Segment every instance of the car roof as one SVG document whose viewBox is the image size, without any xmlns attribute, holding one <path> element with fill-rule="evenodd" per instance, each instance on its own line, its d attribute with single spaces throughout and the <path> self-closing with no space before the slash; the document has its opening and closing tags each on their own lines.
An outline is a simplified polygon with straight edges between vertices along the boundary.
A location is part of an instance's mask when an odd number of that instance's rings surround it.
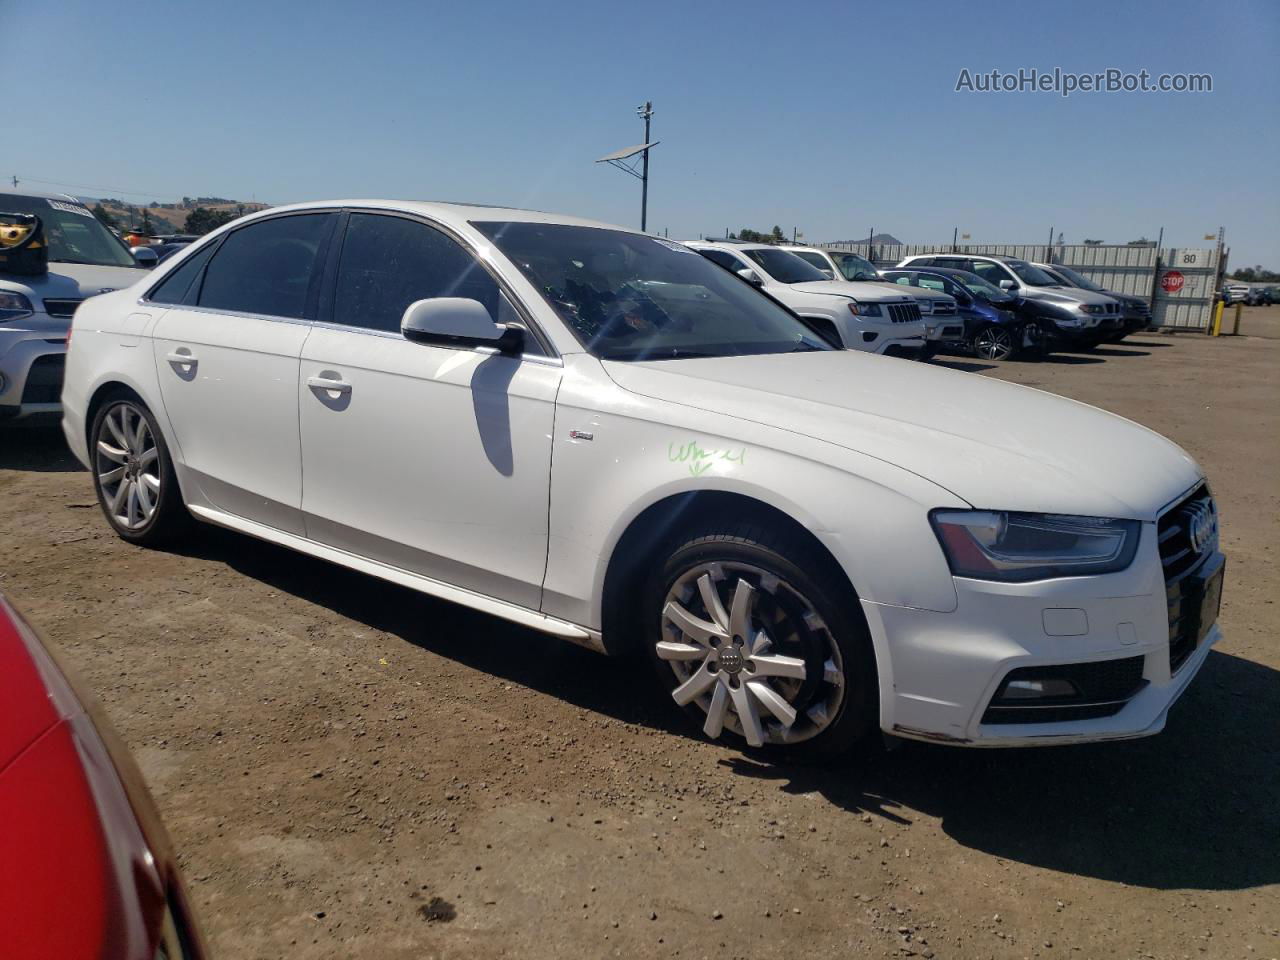
<svg viewBox="0 0 1280 960">
<path fill-rule="evenodd" d="M 479 203 L 378 199 L 336 199 L 292 204 L 273 207 L 252 216 L 344 207 L 378 209 L 416 213 L 445 222 L 506 221 L 584 226 L 638 233 L 626 227 L 569 215 Z"/>
<path fill-rule="evenodd" d="M 683 242 L 690 246 L 705 246 L 725 250 L 745 250 L 772 249 L 786 250 L 790 252 L 794 252 L 787 248 L 772 244 L 732 241 L 725 242 L 713 240 L 692 240 Z"/>
<path fill-rule="evenodd" d="M 886 273 L 890 272 L 909 271 L 920 272 L 924 271 L 933 272 L 945 275 L 959 275 L 974 276 L 971 271 L 964 270 L 960 268 L 948 267 L 938 267 L 923 265 L 915 265 L 909 264 L 905 266 L 884 268 Z"/>
<path fill-rule="evenodd" d="M 84 201 L 70 194 L 36 190 L 9 188 L 0 185 L 0 194 L 19 197 L 58 200 L 73 202 L 85 206 Z"/>
</svg>

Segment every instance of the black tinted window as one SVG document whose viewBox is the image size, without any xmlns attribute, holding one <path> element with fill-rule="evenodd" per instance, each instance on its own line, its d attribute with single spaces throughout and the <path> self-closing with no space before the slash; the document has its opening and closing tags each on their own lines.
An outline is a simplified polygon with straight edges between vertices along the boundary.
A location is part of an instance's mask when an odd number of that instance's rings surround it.
<svg viewBox="0 0 1280 960">
<path fill-rule="evenodd" d="M 332 321 L 338 323 L 386 331 L 399 331 L 404 309 L 417 300 L 440 297 L 463 297 L 481 301 L 496 320 L 500 317 L 498 284 L 465 248 L 445 234 L 427 225 L 400 217 L 357 213 L 350 217 L 340 257 Z"/>
<path fill-rule="evenodd" d="M 212 242 L 188 257 L 164 278 L 150 293 L 148 299 L 155 303 L 166 304 L 192 303 L 198 290 L 193 283 L 204 267 L 218 243 Z"/>
<path fill-rule="evenodd" d="M 726 252 L 717 250 L 699 250 L 698 252 L 706 258 L 726 268 L 735 272 L 745 266 L 732 255 Z"/>
<path fill-rule="evenodd" d="M 308 294 L 319 251 L 330 225 L 333 214 L 307 214 L 275 218 L 248 225 L 229 234 L 208 266 L 198 300 L 200 306 L 243 313 L 295 318 L 304 318 Z"/>
</svg>

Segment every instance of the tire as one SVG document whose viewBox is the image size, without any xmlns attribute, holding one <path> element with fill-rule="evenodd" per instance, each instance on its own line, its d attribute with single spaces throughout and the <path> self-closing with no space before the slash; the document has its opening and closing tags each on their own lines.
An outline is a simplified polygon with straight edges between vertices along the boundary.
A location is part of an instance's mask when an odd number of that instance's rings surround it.
<svg viewBox="0 0 1280 960">
<path fill-rule="evenodd" d="M 791 761 L 829 760 L 846 753 L 878 727 L 878 691 L 874 655 L 866 626 L 847 585 L 828 560 L 800 540 L 759 523 L 712 523 L 658 552 L 663 559 L 640 593 L 643 646 L 663 689 L 713 739 L 723 734 Z M 720 609 L 709 606 L 707 588 L 714 590 Z M 712 627 L 718 637 L 702 632 L 703 627 Z"/>
<path fill-rule="evenodd" d="M 915 359 L 925 362 L 932 360 L 938 355 L 938 345 L 928 343 L 915 354 Z"/>
<path fill-rule="evenodd" d="M 92 421 L 89 445 L 95 494 L 109 524 L 121 539 L 150 548 L 169 542 L 190 531 L 194 523 L 183 501 L 167 446 L 152 413 L 139 399 L 127 395 L 115 395 L 101 404 Z"/>
<path fill-rule="evenodd" d="M 977 358 L 985 360 L 999 362 L 1013 359 L 1018 353 L 1019 345 L 1015 330 L 1002 324 L 990 323 L 978 330 L 971 339 L 971 348 Z"/>
<path fill-rule="evenodd" d="M 1021 345 L 1017 353 L 1017 358 L 1021 360 L 1039 360 L 1051 352 L 1050 337 L 1041 323 L 1036 320 L 1031 320 L 1022 325 L 1019 331 Z"/>
</svg>

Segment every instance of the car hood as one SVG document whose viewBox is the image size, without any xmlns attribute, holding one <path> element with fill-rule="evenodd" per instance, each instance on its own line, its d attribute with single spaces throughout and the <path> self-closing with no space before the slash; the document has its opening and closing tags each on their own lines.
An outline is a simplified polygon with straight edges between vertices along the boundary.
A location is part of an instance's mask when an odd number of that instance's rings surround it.
<svg viewBox="0 0 1280 960">
<path fill-rule="evenodd" d="M 834 295 L 869 302 L 909 302 L 912 298 L 879 282 L 847 281 L 811 281 L 787 285 L 789 289 L 808 293 Z"/>
<path fill-rule="evenodd" d="M 925 299 L 933 301 L 954 301 L 953 297 L 945 292 L 929 288 L 919 286 L 895 283 L 891 281 L 880 281 L 875 284 L 894 293 L 904 293 L 916 300 Z"/>
<path fill-rule="evenodd" d="M 1078 402 L 1022 386 L 930 365 L 854 351 L 825 352 L 630 363 L 604 362 L 608 375 L 623 388 L 644 396 L 787 430 L 883 460 L 930 480 L 977 508 L 1103 516 L 1149 520 L 1203 476 L 1193 459 L 1169 440 L 1131 421 Z"/>
<path fill-rule="evenodd" d="M 61 299 L 81 299 L 128 287 L 144 277 L 149 271 L 139 268 L 104 266 L 50 262 L 48 272 L 42 275 L 28 276 L 0 273 L 0 289 L 21 293 L 29 297 Z"/>
</svg>

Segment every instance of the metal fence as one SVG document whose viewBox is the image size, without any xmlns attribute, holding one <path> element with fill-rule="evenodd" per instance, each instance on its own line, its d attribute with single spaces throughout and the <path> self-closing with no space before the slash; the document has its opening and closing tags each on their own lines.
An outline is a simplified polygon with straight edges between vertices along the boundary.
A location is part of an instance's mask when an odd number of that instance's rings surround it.
<svg viewBox="0 0 1280 960">
<path fill-rule="evenodd" d="M 1155 326 L 1186 330 L 1207 330 L 1211 324 L 1218 271 L 1218 250 L 1127 245 L 965 244 L 870 244 L 864 241 L 818 244 L 823 248 L 855 252 L 869 259 L 879 268 L 892 267 L 906 257 L 934 253 L 1006 256 L 1032 261 L 1060 264 L 1072 268 L 1106 289 L 1146 298 L 1152 305 L 1152 321 Z"/>
</svg>

